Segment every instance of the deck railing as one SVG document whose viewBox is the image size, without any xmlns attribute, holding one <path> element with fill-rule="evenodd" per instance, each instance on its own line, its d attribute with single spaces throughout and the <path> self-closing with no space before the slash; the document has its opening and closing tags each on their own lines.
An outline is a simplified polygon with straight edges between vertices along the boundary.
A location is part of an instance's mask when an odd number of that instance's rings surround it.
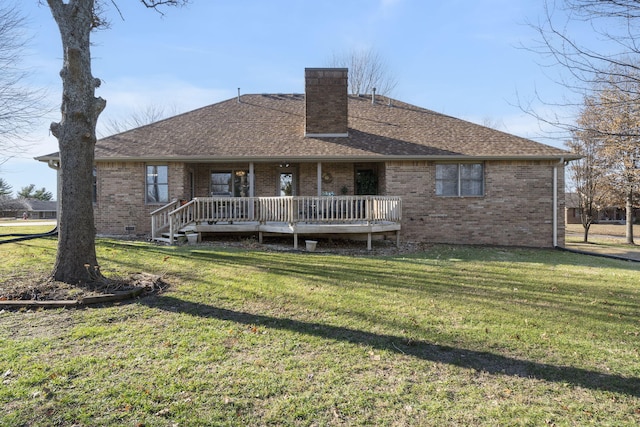
<svg viewBox="0 0 640 427">
<path fill-rule="evenodd" d="M 380 196 L 291 196 L 289 197 L 216 197 L 196 198 L 182 205 L 176 202 L 152 212 L 152 236 L 155 238 L 168 229 L 171 236 L 189 225 L 252 222 L 263 224 L 270 222 L 286 223 L 292 225 L 299 223 L 324 224 L 395 222 L 401 222 L 402 208 L 400 197 Z"/>
<path fill-rule="evenodd" d="M 160 237 L 162 233 L 169 227 L 170 219 L 170 213 L 180 206 L 179 200 L 174 200 L 166 205 L 158 209 L 151 212 L 151 222 L 152 238 L 156 238 Z"/>
</svg>

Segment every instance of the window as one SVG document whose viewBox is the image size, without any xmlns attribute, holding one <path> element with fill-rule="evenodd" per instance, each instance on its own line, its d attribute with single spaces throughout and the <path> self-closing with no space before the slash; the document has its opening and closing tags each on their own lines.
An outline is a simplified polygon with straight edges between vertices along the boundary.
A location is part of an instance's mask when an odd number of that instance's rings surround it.
<svg viewBox="0 0 640 427">
<path fill-rule="evenodd" d="M 217 171 L 211 173 L 211 194 L 214 198 L 216 196 L 241 197 L 247 197 L 249 192 L 248 175 L 248 171 L 244 170 L 237 170 L 233 171 Z"/>
<path fill-rule="evenodd" d="M 443 196 L 482 196 L 484 192 L 484 179 L 483 164 L 479 163 L 475 164 L 461 164 L 436 164 L 436 195 Z"/>
<path fill-rule="evenodd" d="M 281 172 L 280 175 L 280 196 L 294 196 L 293 185 L 293 173 L 289 172 Z"/>
<path fill-rule="evenodd" d="M 375 169 L 357 169 L 355 176 L 355 195 L 374 195 L 378 194 L 378 178 Z"/>
<path fill-rule="evenodd" d="M 231 172 L 213 172 L 211 175 L 211 196 L 231 196 Z"/>
<path fill-rule="evenodd" d="M 168 190 L 168 166 L 164 165 L 148 165 L 146 168 L 146 203 L 167 203 L 169 199 Z"/>
</svg>

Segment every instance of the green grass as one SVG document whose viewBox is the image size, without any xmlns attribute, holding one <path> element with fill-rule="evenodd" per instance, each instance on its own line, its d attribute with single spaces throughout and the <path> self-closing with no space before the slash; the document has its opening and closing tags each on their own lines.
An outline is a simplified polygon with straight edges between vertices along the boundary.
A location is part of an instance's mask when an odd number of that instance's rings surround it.
<svg viewBox="0 0 640 427">
<path fill-rule="evenodd" d="M 78 310 L 6 311 L 0 314 L 0 425 L 121 425 L 130 426 L 203 425 L 390 425 L 637 425 L 640 421 L 640 264 L 545 250 L 437 246 L 422 253 L 385 257 L 273 252 L 202 246 L 162 247 L 144 243 L 100 239 L 97 246 L 103 272 L 114 277 L 141 270 L 161 274 L 172 285 L 167 292 L 124 304 Z M 20 270 L 46 275 L 56 255 L 54 239 L 39 239 L 1 247 L 0 282 Z"/>
<path fill-rule="evenodd" d="M 622 224 L 592 224 L 589 230 L 588 239 L 589 243 L 614 247 L 629 247 L 626 243 L 626 226 Z M 566 224 L 566 230 L 567 234 L 566 243 L 582 243 L 584 236 L 584 229 L 581 224 Z M 634 225 L 634 239 L 636 242 L 640 241 L 640 225 Z"/>
<path fill-rule="evenodd" d="M 0 235 L 19 233 L 20 234 L 30 234 L 43 233 L 47 232 L 51 230 L 56 226 L 52 223 L 51 225 L 6 225 L 0 226 Z"/>
<path fill-rule="evenodd" d="M 55 227 L 55 223 L 50 225 L 23 225 L 19 226 L 13 225 L 4 225 L 0 226 L 0 242 L 11 239 L 17 237 L 11 235 L 26 234 L 36 234 L 45 233 L 51 231 Z M 9 224 L 9 222 L 5 222 L 4 224 Z"/>
</svg>

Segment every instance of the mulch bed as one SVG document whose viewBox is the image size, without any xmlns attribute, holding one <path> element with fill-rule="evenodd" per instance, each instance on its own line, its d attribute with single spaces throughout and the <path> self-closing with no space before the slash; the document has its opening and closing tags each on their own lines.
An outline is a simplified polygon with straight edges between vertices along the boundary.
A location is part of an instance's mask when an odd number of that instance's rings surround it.
<svg viewBox="0 0 640 427">
<path fill-rule="evenodd" d="M 91 283 L 77 286 L 52 280 L 46 280 L 34 278 L 22 278 L 14 280 L 8 280 L 0 289 L 0 308 L 23 308 L 38 307 L 51 308 L 81 306 L 93 304 L 102 304 L 125 300 L 151 293 L 158 293 L 164 291 L 168 286 L 160 276 L 144 273 L 133 273 L 127 279 L 107 280 L 103 283 Z"/>
</svg>

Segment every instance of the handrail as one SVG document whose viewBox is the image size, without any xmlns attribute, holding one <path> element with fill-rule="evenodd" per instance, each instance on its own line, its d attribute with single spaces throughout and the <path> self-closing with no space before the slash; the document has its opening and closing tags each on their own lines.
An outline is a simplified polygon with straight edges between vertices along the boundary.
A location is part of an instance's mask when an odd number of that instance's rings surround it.
<svg viewBox="0 0 640 427">
<path fill-rule="evenodd" d="M 198 200 L 194 199 L 186 203 L 181 204 L 175 209 L 169 212 L 169 235 L 170 243 L 173 244 L 176 233 L 184 227 L 197 219 L 195 212 L 195 206 Z"/>
<path fill-rule="evenodd" d="M 167 204 L 162 206 L 151 212 L 151 215 L 155 215 L 160 213 L 165 210 L 171 207 L 171 206 L 175 206 L 180 203 L 178 199 L 172 199 L 172 200 L 167 203 Z"/>
<path fill-rule="evenodd" d="M 178 199 L 174 199 L 166 205 L 165 205 L 151 212 L 152 228 L 152 238 L 156 238 L 160 237 L 161 232 L 169 226 L 170 220 L 169 216 L 171 211 L 175 210 L 175 208 L 179 206 L 180 202 Z"/>
<path fill-rule="evenodd" d="M 161 230 L 169 228 L 170 242 L 173 243 L 175 234 L 190 224 L 202 224 L 256 222 L 263 224 L 269 222 L 280 222 L 292 225 L 299 223 L 325 224 L 334 223 L 353 223 L 400 222 L 402 215 L 402 201 L 400 197 L 392 196 L 290 196 L 280 197 L 200 197 L 183 204 L 176 201 L 152 213 L 152 236 L 156 238 Z"/>
</svg>

